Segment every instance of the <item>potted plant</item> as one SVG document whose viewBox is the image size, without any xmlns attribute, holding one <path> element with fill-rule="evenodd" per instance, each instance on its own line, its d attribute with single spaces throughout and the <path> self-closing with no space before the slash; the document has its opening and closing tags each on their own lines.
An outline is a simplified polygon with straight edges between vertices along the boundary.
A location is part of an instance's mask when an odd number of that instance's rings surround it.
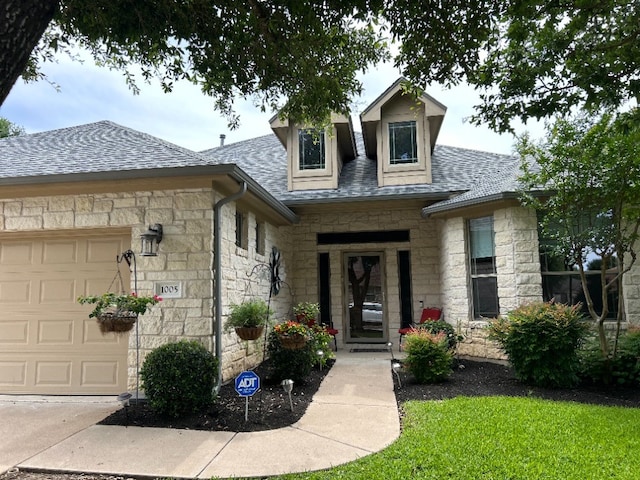
<svg viewBox="0 0 640 480">
<path fill-rule="evenodd" d="M 110 332 L 122 333 L 131 330 L 138 316 L 144 314 L 152 306 L 163 300 L 158 295 L 148 296 L 139 296 L 134 292 L 127 294 L 118 294 L 109 292 L 98 296 L 81 296 L 76 300 L 81 304 L 95 304 L 94 308 L 89 314 L 89 318 L 96 318 L 101 332 L 104 334 Z"/>
<path fill-rule="evenodd" d="M 304 323 L 308 326 L 313 326 L 319 314 L 320 310 L 318 303 L 306 302 L 300 302 L 293 307 L 293 311 L 295 315 L 298 322 Z"/>
<path fill-rule="evenodd" d="M 292 350 L 303 349 L 309 339 L 309 327 L 302 323 L 290 320 L 285 322 L 274 325 L 274 330 L 278 337 L 283 348 Z"/>
<path fill-rule="evenodd" d="M 243 302 L 239 304 L 232 304 L 230 312 L 225 323 L 225 330 L 228 331 L 234 329 L 237 335 L 243 340 L 256 340 L 260 337 L 267 322 L 269 315 L 274 313 L 269 308 L 266 302 L 260 299 L 256 299 Z"/>
</svg>

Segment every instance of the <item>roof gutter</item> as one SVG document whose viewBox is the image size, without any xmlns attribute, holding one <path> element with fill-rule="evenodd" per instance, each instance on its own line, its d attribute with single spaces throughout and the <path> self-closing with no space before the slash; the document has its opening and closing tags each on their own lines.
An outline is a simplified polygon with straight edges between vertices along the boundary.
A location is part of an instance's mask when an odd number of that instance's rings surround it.
<svg viewBox="0 0 640 480">
<path fill-rule="evenodd" d="M 428 218 L 434 214 L 453 211 L 492 202 L 503 200 L 517 199 L 521 196 L 521 192 L 503 192 L 494 194 L 462 201 L 440 205 L 438 204 L 433 205 L 423 208 L 421 214 L 422 218 Z M 537 191 L 535 192 L 529 192 L 536 197 L 542 197 L 550 195 L 550 192 L 546 191 Z"/>
<path fill-rule="evenodd" d="M 259 199 L 289 222 L 294 223 L 300 222 L 298 216 L 266 190 L 243 170 L 235 164 L 217 164 L 215 165 L 204 165 L 146 169 L 115 170 L 111 171 L 74 173 L 17 177 L 8 177 L 0 178 L 0 186 L 31 185 L 42 185 L 60 183 L 80 183 L 92 181 L 106 181 L 113 180 L 117 181 L 141 179 L 217 175 L 226 175 L 240 183 L 246 182 L 248 190 L 254 193 Z"/>
<path fill-rule="evenodd" d="M 218 361 L 218 374 L 214 393 L 218 394 L 222 383 L 222 326 L 221 322 L 222 312 L 221 284 L 222 280 L 221 265 L 221 210 L 223 206 L 244 196 L 247 191 L 248 184 L 243 181 L 239 191 L 216 202 L 213 206 L 213 233 L 212 246 L 213 252 L 211 268 L 212 272 L 211 294 L 215 301 L 211 303 L 214 310 L 211 314 L 212 323 L 211 330 L 215 344 L 215 356 Z"/>
<path fill-rule="evenodd" d="M 350 197 L 346 196 L 327 198 L 283 200 L 284 205 L 293 207 L 298 206 L 311 206 L 320 204 L 349 203 L 374 202 L 377 201 L 393 201 L 422 200 L 431 201 L 446 200 L 452 197 L 450 192 L 439 192 L 435 193 L 396 194 L 386 195 L 368 195 Z"/>
</svg>

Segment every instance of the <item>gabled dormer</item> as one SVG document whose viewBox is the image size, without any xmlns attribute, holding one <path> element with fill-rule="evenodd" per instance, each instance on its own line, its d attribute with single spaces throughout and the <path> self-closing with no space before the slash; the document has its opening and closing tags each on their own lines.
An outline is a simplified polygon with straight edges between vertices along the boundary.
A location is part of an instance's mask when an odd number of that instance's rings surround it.
<svg viewBox="0 0 640 480">
<path fill-rule="evenodd" d="M 341 115 L 332 115 L 330 127 L 323 131 L 319 131 L 304 125 L 294 124 L 275 116 L 270 120 L 271 128 L 287 151 L 288 167 L 288 190 L 331 189 L 337 189 L 339 176 L 344 163 L 355 158 L 357 154 L 351 118 Z"/>
<path fill-rule="evenodd" d="M 377 170 L 378 186 L 432 183 L 431 166 L 431 157 L 446 110 L 445 106 L 425 93 L 416 98 L 402 92 L 402 82 L 407 80 L 400 78 L 371 104 L 360 116 L 366 155 L 377 161 Z"/>
</svg>

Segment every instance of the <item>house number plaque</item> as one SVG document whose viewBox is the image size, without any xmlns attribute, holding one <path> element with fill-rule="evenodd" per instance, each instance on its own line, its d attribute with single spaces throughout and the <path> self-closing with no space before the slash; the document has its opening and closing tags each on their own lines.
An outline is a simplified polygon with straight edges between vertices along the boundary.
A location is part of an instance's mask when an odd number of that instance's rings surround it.
<svg viewBox="0 0 640 480">
<path fill-rule="evenodd" d="M 154 282 L 154 293 L 159 296 L 163 298 L 183 298 L 182 282 L 170 281 L 163 281 L 161 282 Z"/>
</svg>

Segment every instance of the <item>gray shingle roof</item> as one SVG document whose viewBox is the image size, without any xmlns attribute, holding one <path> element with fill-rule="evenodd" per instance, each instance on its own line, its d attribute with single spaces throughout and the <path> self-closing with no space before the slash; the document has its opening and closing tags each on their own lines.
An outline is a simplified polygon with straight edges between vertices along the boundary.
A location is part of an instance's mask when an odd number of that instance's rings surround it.
<svg viewBox="0 0 640 480">
<path fill-rule="evenodd" d="M 365 157 L 362 135 L 356 131 L 358 156 L 343 166 L 337 189 L 311 190 L 288 192 L 287 187 L 287 158 L 285 150 L 275 135 L 268 135 L 211 149 L 198 153 L 178 146 L 147 134 L 106 121 L 0 140 L 0 181 L 5 184 L 20 183 L 21 179 L 54 177 L 77 174 L 94 175 L 141 170 L 224 165 L 237 165 L 272 196 L 287 205 L 343 201 L 360 201 L 382 199 L 421 198 L 427 201 L 440 201 L 424 209 L 425 214 L 489 200 L 496 195 L 517 190 L 516 184 L 518 159 L 512 156 L 446 146 L 436 146 L 432 158 L 432 184 L 425 184 L 378 187 L 376 162 Z"/>
<path fill-rule="evenodd" d="M 205 165 L 215 164 L 212 159 L 144 133 L 124 127 L 108 121 L 94 123 L 22 136 L 0 139 L 0 178 L 5 179 L 24 177 L 85 173 L 93 173 Z"/>
<path fill-rule="evenodd" d="M 495 179 L 499 173 L 514 162 L 515 157 L 448 146 L 436 146 L 432 158 L 432 184 L 425 184 L 378 187 L 376 162 L 363 156 L 364 148 L 361 134 L 356 132 L 357 149 L 359 154 L 356 159 L 345 164 L 341 173 L 338 189 L 310 190 L 288 192 L 287 187 L 287 162 L 286 151 L 274 135 L 269 135 L 206 150 L 200 153 L 210 156 L 220 163 L 233 163 L 238 165 L 280 200 L 289 205 L 308 203 L 348 200 L 360 200 L 410 197 L 414 198 L 437 199 L 448 198 L 451 194 L 465 192 L 475 187 L 481 179 Z"/>
<path fill-rule="evenodd" d="M 423 209 L 423 215 L 427 216 L 434 213 L 465 207 L 503 198 L 516 198 L 521 188 L 518 178 L 521 174 L 521 166 L 520 159 L 516 157 L 509 157 L 509 161 L 500 164 L 499 169 L 486 176 L 479 178 L 477 182 L 466 192 L 447 200 L 428 206 Z"/>
</svg>

